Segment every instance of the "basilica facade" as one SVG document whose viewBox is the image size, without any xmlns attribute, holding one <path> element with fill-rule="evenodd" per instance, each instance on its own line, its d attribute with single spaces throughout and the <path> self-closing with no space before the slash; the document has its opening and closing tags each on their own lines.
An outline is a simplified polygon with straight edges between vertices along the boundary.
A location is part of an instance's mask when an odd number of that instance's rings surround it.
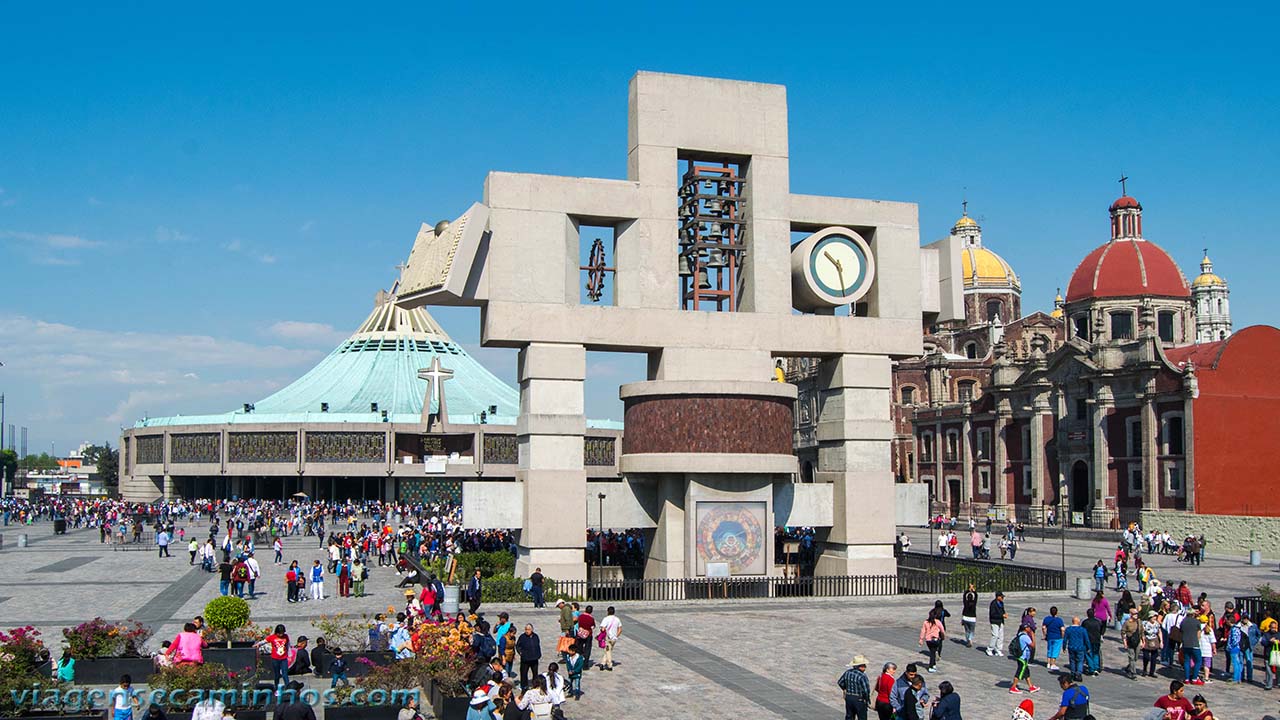
<svg viewBox="0 0 1280 720">
<path fill-rule="evenodd" d="M 1233 335 L 1226 283 L 1205 253 L 1200 274 L 1189 282 L 1170 255 L 1143 235 L 1141 203 L 1125 194 L 1110 205 L 1110 237 L 1080 262 L 1050 312 L 1022 312 L 1022 285 L 1013 267 L 984 243 L 981 225 L 966 212 L 951 229 L 963 276 L 964 319 L 925 325 L 924 355 L 896 362 L 893 377 L 893 469 L 898 483 L 927 483 L 931 513 L 1042 522 L 1051 511 L 1072 524 L 1105 527 L 1142 519 L 1145 513 L 1280 516 L 1280 504 L 1266 487 L 1264 462 L 1268 423 L 1275 430 L 1280 395 L 1264 381 L 1265 369 L 1280 349 L 1280 329 L 1257 325 Z M 804 363 L 793 363 L 791 376 L 806 397 Z M 803 425 L 796 432 L 803 463 L 807 434 Z"/>
</svg>

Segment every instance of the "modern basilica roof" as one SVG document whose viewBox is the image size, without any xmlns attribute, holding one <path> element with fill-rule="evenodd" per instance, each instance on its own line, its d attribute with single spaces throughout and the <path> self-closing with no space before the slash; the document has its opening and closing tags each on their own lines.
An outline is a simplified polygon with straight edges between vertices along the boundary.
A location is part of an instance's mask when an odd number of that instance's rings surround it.
<svg viewBox="0 0 1280 720">
<path fill-rule="evenodd" d="M 489 424 L 514 425 L 519 412 L 519 392 L 499 379 L 452 340 L 424 308 L 405 309 L 396 304 L 394 296 L 380 292 L 374 309 L 357 330 L 310 371 L 277 392 L 244 408 L 223 414 L 148 418 L 135 423 L 138 428 L 178 425 L 230 424 L 379 422 L 386 421 L 400 423 L 420 423 L 423 400 L 428 390 L 428 381 L 418 378 L 418 371 L 428 367 L 437 356 L 442 367 L 454 373 L 444 384 L 449 423 L 478 424 L 483 411 Z M 588 421 L 590 427 L 621 428 L 620 422 Z"/>
</svg>

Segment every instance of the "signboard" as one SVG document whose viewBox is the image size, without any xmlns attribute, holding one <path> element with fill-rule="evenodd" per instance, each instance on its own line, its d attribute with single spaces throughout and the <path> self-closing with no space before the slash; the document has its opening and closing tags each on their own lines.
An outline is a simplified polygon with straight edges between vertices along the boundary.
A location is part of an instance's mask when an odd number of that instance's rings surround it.
<svg viewBox="0 0 1280 720">
<path fill-rule="evenodd" d="M 706 577 L 711 578 L 725 578 L 730 577 L 730 565 L 726 562 L 708 562 L 706 565 Z"/>
<path fill-rule="evenodd" d="M 1072 431 L 1068 433 L 1068 440 L 1073 441 L 1084 441 L 1087 437 L 1087 433 L 1083 431 Z"/>
<path fill-rule="evenodd" d="M 767 542 L 772 542 L 771 535 L 767 535 L 765 528 L 771 527 L 766 520 L 767 502 L 716 502 L 698 501 L 696 505 L 696 574 L 709 576 L 709 566 L 718 563 L 727 564 L 730 575 L 766 575 Z"/>
<path fill-rule="evenodd" d="M 1071 525 L 1084 525 L 1084 512 L 1080 511 L 1073 511 L 1071 514 Z"/>
</svg>

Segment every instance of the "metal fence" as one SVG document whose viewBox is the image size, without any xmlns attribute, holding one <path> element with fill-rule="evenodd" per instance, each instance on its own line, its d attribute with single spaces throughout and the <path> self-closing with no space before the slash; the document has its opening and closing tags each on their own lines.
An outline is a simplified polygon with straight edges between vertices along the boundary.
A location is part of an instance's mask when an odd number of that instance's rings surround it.
<svg viewBox="0 0 1280 720">
<path fill-rule="evenodd" d="M 556 581 L 556 592 L 571 598 L 593 602 L 635 600 L 657 601 L 742 599 L 780 597 L 840 597 L 892 595 L 898 593 L 898 577 L 893 575 L 873 575 L 869 576 L 834 576 L 793 578 L 775 577 L 697 578 L 661 578 L 603 581 Z"/>
<path fill-rule="evenodd" d="M 898 592 L 903 594 L 916 593 L 942 594 L 963 592 L 971 582 L 980 591 L 1050 591 L 1066 589 L 1066 574 L 1060 570 L 962 558 L 939 557 L 922 553 L 906 552 L 898 558 Z"/>
<path fill-rule="evenodd" d="M 1280 620 L 1280 601 L 1268 600 L 1260 596 L 1235 597 L 1236 610 L 1246 613 L 1254 623 L 1260 623 L 1264 618 L 1269 617 Z"/>
</svg>

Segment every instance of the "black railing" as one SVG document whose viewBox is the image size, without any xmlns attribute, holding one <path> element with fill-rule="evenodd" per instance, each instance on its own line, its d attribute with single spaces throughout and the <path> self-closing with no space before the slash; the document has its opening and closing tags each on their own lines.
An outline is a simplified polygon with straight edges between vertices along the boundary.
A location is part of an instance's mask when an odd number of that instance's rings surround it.
<svg viewBox="0 0 1280 720">
<path fill-rule="evenodd" d="M 1280 619 L 1280 601 L 1269 600 L 1261 596 L 1235 597 L 1236 610 L 1246 613 L 1255 624 L 1261 623 L 1264 618 Z"/>
<path fill-rule="evenodd" d="M 789 578 L 779 577 L 685 578 L 661 578 L 603 581 L 556 581 L 557 592 L 574 599 L 593 602 L 635 600 L 658 601 L 685 600 L 714 600 L 783 597 L 841 597 L 894 595 L 898 590 L 898 578 L 892 574 L 866 576 L 836 576 Z"/>
<path fill-rule="evenodd" d="M 1060 570 L 962 558 L 946 558 L 908 551 L 898 558 L 898 592 L 903 593 L 926 593 L 939 594 L 964 592 L 971 582 L 978 591 L 1049 591 L 1066 589 L 1066 574 Z"/>
</svg>

